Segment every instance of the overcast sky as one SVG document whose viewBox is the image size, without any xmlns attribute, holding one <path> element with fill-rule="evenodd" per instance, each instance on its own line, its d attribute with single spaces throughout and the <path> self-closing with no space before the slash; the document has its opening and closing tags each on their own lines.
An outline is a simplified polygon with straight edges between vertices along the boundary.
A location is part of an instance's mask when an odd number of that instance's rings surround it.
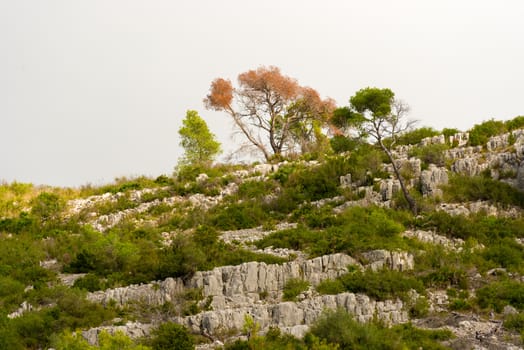
<svg viewBox="0 0 524 350">
<path fill-rule="evenodd" d="M 197 110 L 228 151 L 235 149 L 230 137 L 232 128 L 227 115 L 205 110 L 202 102 L 214 77 L 224 77 L 235 81 L 238 74 L 263 65 L 274 65 L 303 85 L 313 87 L 323 96 L 335 99 L 339 105 L 347 105 L 349 98 L 359 89 L 369 86 L 391 89 L 412 108 L 410 118 L 419 120 L 419 126 L 450 127 L 467 130 L 475 124 L 492 118 L 506 120 L 524 113 L 524 1 L 447 0 L 431 1 L 409 0 L 266 0 L 262 1 L 224 0 L 159 1 L 155 0 L 0 0 L 0 180 L 66 186 L 107 183 L 119 176 L 171 174 L 182 151 L 179 145 L 178 130 L 188 108 Z"/>
</svg>

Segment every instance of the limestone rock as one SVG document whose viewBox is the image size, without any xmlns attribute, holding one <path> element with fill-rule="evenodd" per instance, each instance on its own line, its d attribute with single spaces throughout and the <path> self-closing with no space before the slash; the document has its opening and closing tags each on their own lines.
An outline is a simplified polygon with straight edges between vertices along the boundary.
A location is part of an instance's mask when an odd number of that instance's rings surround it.
<svg viewBox="0 0 524 350">
<path fill-rule="evenodd" d="M 439 245 L 451 250 L 460 251 L 465 242 L 461 239 L 457 238 L 448 238 L 444 236 L 438 234 L 434 232 L 418 230 L 408 230 L 402 233 L 403 237 L 415 238 L 422 242 L 427 243 Z"/>
<path fill-rule="evenodd" d="M 279 167 L 279 165 L 275 164 L 259 164 L 254 166 L 253 171 L 255 173 L 260 173 L 261 175 L 265 175 L 278 171 Z"/>
<path fill-rule="evenodd" d="M 410 270 L 414 268 L 414 258 L 412 254 L 405 252 L 401 252 L 382 250 L 375 250 L 363 253 L 363 257 L 369 262 L 364 267 L 369 268 L 375 271 L 379 270 L 383 268 L 388 268 L 392 270 L 396 270 L 401 271 Z"/>
<path fill-rule="evenodd" d="M 461 147 L 465 146 L 469 141 L 469 133 L 465 132 L 466 133 L 458 133 L 454 135 L 450 136 L 449 140 L 452 145 L 455 144 L 457 145 L 455 146 Z"/>
<path fill-rule="evenodd" d="M 351 187 L 352 182 L 351 181 L 351 174 L 346 174 L 348 175 L 340 176 L 340 186 L 343 188 L 347 188 Z"/>
<path fill-rule="evenodd" d="M 14 312 L 7 315 L 8 318 L 12 319 L 20 317 L 25 313 L 33 310 L 34 309 L 33 306 L 26 301 L 22 302 L 19 308 L 15 311 Z"/>
<path fill-rule="evenodd" d="M 92 345 L 98 345 L 98 338 L 100 333 L 104 331 L 112 335 L 118 332 L 121 332 L 132 339 L 136 339 L 148 336 L 151 332 L 154 326 L 150 324 L 145 324 L 138 322 L 129 322 L 124 325 L 118 326 L 112 326 L 100 327 L 92 328 L 88 330 L 82 332 L 82 336 Z"/>
<path fill-rule="evenodd" d="M 380 185 L 380 193 L 382 201 L 386 202 L 392 200 L 393 197 L 395 193 L 399 192 L 401 190 L 400 183 L 398 180 L 394 179 L 384 179 L 386 180 L 381 180 Z"/>
<path fill-rule="evenodd" d="M 439 186 L 444 185 L 448 183 L 448 177 L 447 170 L 442 167 L 438 167 L 430 163 L 428 170 L 421 171 L 420 181 L 422 193 L 425 196 L 441 196 L 442 192 L 439 188 Z"/>
<path fill-rule="evenodd" d="M 445 144 L 446 140 L 444 135 L 435 135 L 437 136 L 429 137 L 425 138 L 421 140 L 421 146 L 426 146 L 434 144 Z"/>
<path fill-rule="evenodd" d="M 229 329 L 241 330 L 244 323 L 244 315 L 250 315 L 261 327 L 261 332 L 267 331 L 268 327 L 278 327 L 284 331 L 303 334 L 307 327 L 319 317 L 324 309 L 342 308 L 354 315 L 355 319 L 361 322 L 366 322 L 376 317 L 388 324 L 408 322 L 407 312 L 403 310 L 403 303 L 399 300 L 394 301 L 390 300 L 377 302 L 362 294 L 343 293 L 336 295 L 325 295 L 307 299 L 301 302 L 285 302 L 274 304 L 253 305 L 248 307 L 224 309 L 215 311 L 210 311 L 195 315 L 177 319 L 178 322 L 188 327 L 191 331 L 213 335 Z"/>
<path fill-rule="evenodd" d="M 209 178 L 208 174 L 202 173 L 198 175 L 195 180 L 196 180 L 197 183 L 201 184 L 206 182 Z"/>
<path fill-rule="evenodd" d="M 475 176 L 480 174 L 482 170 L 484 170 L 487 166 L 479 164 L 477 158 L 471 157 L 467 157 L 469 158 L 456 159 L 451 168 L 453 172 L 468 176 Z"/>
</svg>

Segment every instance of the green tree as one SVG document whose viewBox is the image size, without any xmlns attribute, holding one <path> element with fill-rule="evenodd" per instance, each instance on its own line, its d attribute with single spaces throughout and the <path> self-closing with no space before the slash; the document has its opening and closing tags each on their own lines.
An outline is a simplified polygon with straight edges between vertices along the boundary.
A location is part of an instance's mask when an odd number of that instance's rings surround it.
<svg viewBox="0 0 524 350">
<path fill-rule="evenodd" d="M 182 159 L 182 163 L 195 165 L 198 164 L 206 164 L 211 163 L 216 156 L 221 152 L 221 144 L 215 139 L 215 135 L 211 133 L 205 121 L 199 116 L 197 111 L 191 110 L 186 111 L 186 117 L 183 121 L 183 125 L 178 131 L 181 138 L 180 145 L 184 148 L 185 153 Z"/>
<path fill-rule="evenodd" d="M 400 184 L 401 190 L 413 213 L 417 214 L 417 203 L 410 194 L 403 178 L 400 172 L 400 165 L 396 160 L 392 151 L 395 146 L 400 135 L 411 128 L 414 122 L 404 120 L 409 108 L 403 101 L 394 99 L 394 93 L 389 89 L 372 88 L 368 87 L 360 90 L 350 99 L 351 109 L 360 114 L 360 118 L 353 118 L 353 125 L 360 129 L 362 134 L 373 138 L 384 152 L 387 156 L 392 165 L 394 173 Z"/>
</svg>

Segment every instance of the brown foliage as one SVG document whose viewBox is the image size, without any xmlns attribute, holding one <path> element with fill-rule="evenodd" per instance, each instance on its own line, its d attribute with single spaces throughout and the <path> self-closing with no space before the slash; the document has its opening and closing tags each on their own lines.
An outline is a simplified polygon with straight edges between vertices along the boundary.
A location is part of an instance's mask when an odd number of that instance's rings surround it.
<svg viewBox="0 0 524 350">
<path fill-rule="evenodd" d="M 209 109 L 220 110 L 230 108 L 230 105 L 233 99 L 233 88 L 231 82 L 222 78 L 218 78 L 213 81 L 211 85 L 210 92 L 204 100 L 205 106 Z"/>
<path fill-rule="evenodd" d="M 241 133 L 246 137 L 250 144 L 256 147 L 268 160 L 274 155 L 280 155 L 287 150 L 292 152 L 298 142 L 301 149 L 305 150 L 304 144 L 313 142 L 328 119 L 328 115 L 334 110 L 335 105 L 333 99 L 322 100 L 318 92 L 311 88 L 300 86 L 296 80 L 282 74 L 279 68 L 272 66 L 262 67 L 239 74 L 238 79 L 239 87 L 234 90 L 230 81 L 219 78 L 212 82 L 209 94 L 204 101 L 207 108 L 224 111 L 230 115 Z"/>
<path fill-rule="evenodd" d="M 272 97 L 278 98 L 282 100 L 281 102 L 287 102 L 297 97 L 300 88 L 296 80 L 286 76 L 282 75 L 279 68 L 272 66 L 268 67 L 263 67 L 240 74 L 238 78 L 239 83 L 242 88 L 248 91 L 255 91 L 261 94 L 267 94 Z"/>
</svg>

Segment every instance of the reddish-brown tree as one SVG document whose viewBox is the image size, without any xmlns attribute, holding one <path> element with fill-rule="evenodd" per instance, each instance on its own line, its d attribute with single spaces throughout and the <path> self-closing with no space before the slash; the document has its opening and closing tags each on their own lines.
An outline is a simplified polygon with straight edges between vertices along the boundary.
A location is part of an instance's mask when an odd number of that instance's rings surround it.
<svg viewBox="0 0 524 350">
<path fill-rule="evenodd" d="M 312 88 L 300 86 L 296 80 L 281 74 L 280 69 L 274 66 L 264 67 L 242 73 L 238 77 L 238 88 L 234 88 L 231 81 L 220 78 L 214 80 L 211 85 L 210 92 L 204 100 L 206 108 L 225 112 L 231 116 L 237 128 L 247 139 L 250 144 L 254 146 L 269 160 L 274 156 L 279 156 L 286 152 L 292 152 L 297 150 L 308 151 L 306 144 L 319 141 L 322 137 L 320 130 L 327 121 L 335 106 L 331 99 L 322 100 L 317 92 Z"/>
</svg>

